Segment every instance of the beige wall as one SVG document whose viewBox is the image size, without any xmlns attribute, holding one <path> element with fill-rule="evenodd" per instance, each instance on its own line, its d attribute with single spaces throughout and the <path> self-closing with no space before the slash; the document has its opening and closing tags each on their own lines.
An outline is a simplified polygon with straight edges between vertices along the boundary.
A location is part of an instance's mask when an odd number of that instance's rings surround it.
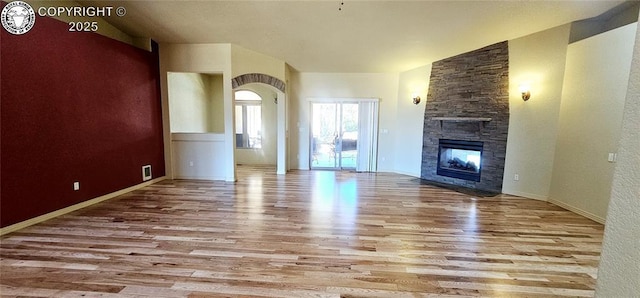
<svg viewBox="0 0 640 298">
<path fill-rule="evenodd" d="M 394 156 L 394 172 L 408 175 L 420 178 L 421 170 L 423 138 L 424 115 L 427 102 L 428 85 L 430 81 L 431 65 L 427 65 L 404 72 L 399 74 L 398 98 L 397 102 L 396 121 L 395 125 L 397 129 L 393 135 L 395 139 Z M 417 105 L 413 104 L 412 99 L 415 93 L 421 97 L 421 102 Z"/>
<path fill-rule="evenodd" d="M 232 73 L 234 77 L 244 74 L 253 73 L 257 73 L 266 74 L 277 78 L 285 82 L 285 62 L 269 56 L 256 52 L 247 49 L 236 45 L 231 45 Z"/>
<path fill-rule="evenodd" d="M 610 203 L 606 222 L 603 247 L 598 274 L 596 290 L 596 297 L 637 297 L 640 292 L 640 161 L 640 30 L 636 24 L 635 45 L 629 82 L 626 94 L 626 98 L 622 123 L 622 135 L 618 150 L 618 162 L 615 166 Z"/>
<path fill-rule="evenodd" d="M 563 85 L 562 84 L 565 68 L 565 59 L 570 30 L 570 26 L 566 25 L 509 41 L 509 94 L 509 108 L 510 116 L 505 163 L 505 172 L 503 182 L 503 192 L 524 197 L 546 200 L 548 196 L 552 172 L 559 112 Z M 525 102 L 519 91 L 519 85 L 524 82 L 530 82 L 531 88 L 531 99 Z M 518 173 L 519 181 L 513 180 Z"/>
<path fill-rule="evenodd" d="M 398 74 L 376 73 L 300 73 L 293 72 L 290 80 L 291 88 L 291 116 L 290 143 L 291 149 L 290 160 L 292 168 L 309 169 L 309 132 L 310 128 L 309 119 L 310 108 L 309 99 L 314 98 L 380 98 L 379 107 L 378 167 L 378 171 L 394 171 L 395 148 L 396 118 L 398 86 Z"/>
<path fill-rule="evenodd" d="M 609 31 L 572 44 L 568 47 L 566 68 L 559 120 L 558 135 L 550 192 L 550 201 L 597 220 L 603 222 L 606 215 L 615 163 L 607 162 L 608 154 L 617 152 L 623 110 L 628 81 L 636 27 L 636 23 Z"/>
<path fill-rule="evenodd" d="M 271 165 L 275 166 L 277 161 L 277 117 L 276 104 L 274 100 L 277 96 L 276 92 L 270 87 L 266 85 L 257 83 L 243 85 L 235 90 L 250 90 L 255 92 L 262 97 L 262 148 L 257 149 L 243 148 L 236 148 L 236 164 L 262 165 Z"/>
<path fill-rule="evenodd" d="M 161 53 L 161 66 L 168 71 L 181 72 L 214 73 L 227 75 L 231 77 L 231 44 L 161 44 L 160 55 Z"/>
<path fill-rule="evenodd" d="M 224 133 L 225 122 L 224 121 L 224 94 L 223 75 L 207 75 L 210 79 L 210 88 L 211 102 L 209 118 L 209 127 L 208 131 L 215 133 Z"/>
<path fill-rule="evenodd" d="M 222 132 L 224 127 L 222 116 L 222 110 L 215 110 L 214 104 L 219 105 L 217 101 L 222 102 L 221 96 L 214 98 L 214 92 L 220 90 L 217 95 L 221 95 L 221 85 L 214 89 L 213 82 L 214 76 L 210 75 L 195 73 L 178 73 L 172 72 L 168 74 L 168 83 L 170 118 L 171 122 L 170 124 L 172 133 L 181 132 L 197 133 L 218 132 Z M 221 126 L 222 130 L 214 131 L 215 126 Z"/>
</svg>

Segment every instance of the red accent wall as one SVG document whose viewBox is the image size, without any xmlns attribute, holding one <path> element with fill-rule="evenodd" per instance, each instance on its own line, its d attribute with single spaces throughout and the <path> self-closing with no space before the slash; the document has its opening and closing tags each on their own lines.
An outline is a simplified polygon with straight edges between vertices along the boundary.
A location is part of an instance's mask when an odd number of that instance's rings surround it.
<svg viewBox="0 0 640 298">
<path fill-rule="evenodd" d="M 1 83 L 0 87 L 1 173 L 0 222 L 3 227 L 138 184 L 142 182 L 142 165 L 151 164 L 154 178 L 165 175 L 161 105 L 159 82 L 158 51 L 148 52 L 94 33 L 69 32 L 67 23 L 45 17 L 38 17 L 31 32 L 18 36 L 9 34 L 1 27 Z M 74 181 L 80 182 L 80 191 L 73 191 Z"/>
</svg>

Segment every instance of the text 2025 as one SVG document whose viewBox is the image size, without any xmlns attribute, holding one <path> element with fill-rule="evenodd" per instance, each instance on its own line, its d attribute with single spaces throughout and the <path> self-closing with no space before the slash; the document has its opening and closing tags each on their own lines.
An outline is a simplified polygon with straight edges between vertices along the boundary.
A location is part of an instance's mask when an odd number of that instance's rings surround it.
<svg viewBox="0 0 640 298">
<path fill-rule="evenodd" d="M 94 21 L 95 22 L 69 22 L 69 31 L 72 32 L 94 32 L 98 30 L 98 23 Z"/>
</svg>

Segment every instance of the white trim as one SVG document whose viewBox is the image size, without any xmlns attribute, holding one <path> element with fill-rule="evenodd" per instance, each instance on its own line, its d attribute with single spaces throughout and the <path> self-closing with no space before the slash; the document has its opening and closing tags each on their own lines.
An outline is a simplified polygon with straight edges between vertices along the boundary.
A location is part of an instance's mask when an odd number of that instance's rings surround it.
<svg viewBox="0 0 640 298">
<path fill-rule="evenodd" d="M 288 137 L 287 124 L 289 115 L 287 114 L 288 104 L 288 98 L 286 94 L 278 90 L 276 91 L 277 97 L 276 111 L 277 115 L 276 128 L 276 174 L 285 176 L 288 168 L 287 158 L 289 153 L 288 148 Z"/>
<path fill-rule="evenodd" d="M 548 202 L 567 210 L 580 215 L 597 222 L 604 225 L 605 223 L 605 218 L 598 216 L 587 211 L 581 209 L 553 199 L 549 199 Z"/>
<path fill-rule="evenodd" d="M 504 191 L 503 189 L 502 193 L 521 197 L 531 199 L 543 201 L 548 201 L 548 197 L 541 195 L 537 194 L 533 194 L 524 192 L 516 191 Z"/>
<path fill-rule="evenodd" d="M 401 171 L 395 170 L 392 172 L 388 172 L 391 173 L 395 173 L 407 176 L 410 176 L 416 178 L 421 178 L 420 175 L 420 173 L 414 173 L 407 171 Z"/>
<path fill-rule="evenodd" d="M 145 182 L 108 194 L 61 209 L 30 219 L 5 227 L 0 229 L 0 236 L 2 236 L 45 221 L 83 208 L 108 200 L 127 193 L 147 186 L 161 181 L 166 179 L 166 175 L 149 181 Z"/>
</svg>

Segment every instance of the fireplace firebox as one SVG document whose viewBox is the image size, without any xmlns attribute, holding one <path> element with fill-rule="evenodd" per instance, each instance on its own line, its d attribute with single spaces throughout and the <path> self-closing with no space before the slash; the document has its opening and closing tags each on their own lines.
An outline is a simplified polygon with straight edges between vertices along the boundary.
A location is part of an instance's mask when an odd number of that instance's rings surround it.
<svg viewBox="0 0 640 298">
<path fill-rule="evenodd" d="M 439 140 L 437 175 L 473 181 L 480 181 L 482 156 L 483 146 L 483 142 L 475 141 L 440 139 Z"/>
</svg>

